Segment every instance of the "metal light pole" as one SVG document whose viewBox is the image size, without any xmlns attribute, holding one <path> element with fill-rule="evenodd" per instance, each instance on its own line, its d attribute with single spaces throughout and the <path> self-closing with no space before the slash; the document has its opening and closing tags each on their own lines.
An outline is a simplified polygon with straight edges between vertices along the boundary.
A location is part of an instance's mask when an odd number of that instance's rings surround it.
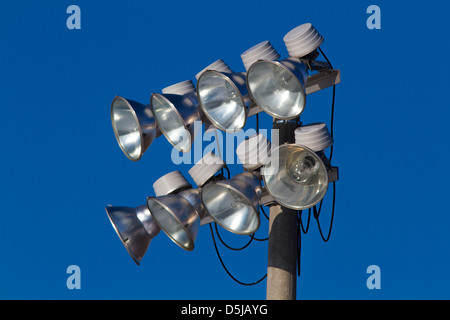
<svg viewBox="0 0 450 320">
<path fill-rule="evenodd" d="M 296 277 L 297 237 L 297 216 L 296 211 L 278 205 L 270 207 L 269 235 L 268 254 L 267 285 L 266 296 L 267 300 L 296 300 Z"/>
<path fill-rule="evenodd" d="M 267 300 L 296 300 L 296 269 L 297 247 L 297 212 L 277 204 L 270 207 L 269 235 L 268 252 L 267 287 L 266 296 Z M 294 130 L 298 127 L 297 121 L 286 121 L 274 119 L 273 129 L 278 130 L 279 140 L 279 144 L 288 143 L 293 143 L 295 140 Z"/>
</svg>

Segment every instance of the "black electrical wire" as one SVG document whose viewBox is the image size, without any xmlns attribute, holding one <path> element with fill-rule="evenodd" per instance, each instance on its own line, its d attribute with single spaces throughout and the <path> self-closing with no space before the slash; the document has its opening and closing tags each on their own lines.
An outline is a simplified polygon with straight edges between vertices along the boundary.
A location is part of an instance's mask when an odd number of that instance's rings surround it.
<svg viewBox="0 0 450 320">
<path fill-rule="evenodd" d="M 250 236 L 253 236 L 253 240 L 258 241 L 266 241 L 270 239 L 268 237 L 263 239 L 261 239 L 254 237 L 254 234 Z"/>
<path fill-rule="evenodd" d="M 318 211 L 316 206 L 313 207 L 313 213 L 315 218 L 317 222 L 318 228 L 323 241 L 327 242 L 330 238 L 331 233 L 333 224 L 335 208 L 335 201 L 336 191 L 335 182 L 333 182 L 333 194 L 332 211 L 329 232 L 326 238 L 324 237 L 320 226 L 319 218 L 323 203 L 323 199 L 321 200 Z M 335 103 L 336 85 L 333 85 L 332 103 L 331 110 L 331 116 L 330 133 L 332 140 L 334 136 L 334 113 Z M 327 57 L 323 50 L 319 47 L 318 49 L 329 65 L 330 69 L 334 69 L 330 61 Z M 329 160 L 332 161 L 333 151 L 333 145 L 331 145 L 330 150 Z"/>
<path fill-rule="evenodd" d="M 317 205 L 313 207 L 314 211 L 313 209 L 313 214 L 316 219 L 318 219 L 319 216 L 321 212 L 323 202 L 323 198 L 320 202 L 318 211 L 317 209 Z"/>
<path fill-rule="evenodd" d="M 256 131 L 258 135 L 259 133 L 259 115 L 260 114 L 256 113 Z"/>
<path fill-rule="evenodd" d="M 254 234 L 250 235 L 253 239 L 253 240 L 258 241 L 266 241 L 270 238 L 269 237 L 261 239 L 254 236 L 256 234 L 252 233 Z M 266 214 L 264 210 L 262 205 L 259 205 L 260 210 L 262 211 L 264 215 L 267 219 L 268 221 L 269 219 L 269 218 Z M 258 214 L 260 213 L 259 211 Z"/>
<path fill-rule="evenodd" d="M 300 276 L 301 270 L 300 266 L 301 258 L 301 229 L 303 233 L 307 233 L 309 228 L 311 209 L 309 209 L 307 227 L 304 229 L 301 217 L 302 210 L 297 212 L 297 264 L 298 276 Z M 324 237 L 320 226 L 319 217 L 322 208 L 323 200 L 321 200 L 318 211 L 316 206 L 313 207 L 313 214 L 316 219 L 321 237 L 326 243 L 330 238 L 333 224 L 335 207 L 335 199 L 336 191 L 335 182 L 333 182 L 333 197 L 332 212 L 329 232 L 327 238 Z M 215 249 L 222 266 L 227 273 L 233 280 L 242 285 L 247 286 L 255 285 L 262 281 L 267 277 L 267 273 L 261 278 L 255 282 L 251 283 L 245 283 L 238 280 L 228 271 L 220 255 L 215 239 L 213 230 L 211 224 L 209 224 L 212 237 Z M 333 138 L 334 132 L 334 117 L 335 95 L 335 85 L 333 85 L 330 132 L 331 138 Z M 258 239 L 254 237 L 254 234 L 250 235 L 251 238 L 249 242 L 241 248 L 233 248 L 224 243 L 220 236 L 217 228 L 217 224 L 215 224 L 216 231 L 220 241 L 228 248 L 232 250 L 242 250 L 248 246 L 253 240 L 262 241 L 268 240 L 269 239 Z M 331 63 L 320 47 L 319 46 L 319 50 L 326 60 L 332 70 L 333 68 Z M 256 114 L 256 130 L 259 134 L 259 121 L 258 114 Z M 333 153 L 333 144 L 331 147 L 329 159 L 331 161 Z M 224 167 L 228 174 L 228 179 L 231 177 L 229 169 L 226 166 Z M 269 218 L 266 214 L 262 206 L 260 207 L 265 217 L 269 220 Z"/>
<path fill-rule="evenodd" d="M 297 275 L 299 278 L 301 271 L 301 233 L 300 229 L 302 228 L 303 230 L 301 219 L 301 211 L 298 211 L 297 214 Z M 309 225 L 309 220 L 308 223 Z"/>
<path fill-rule="evenodd" d="M 254 239 L 252 240 L 261 241 L 266 241 L 270 238 L 269 237 L 261 239 L 260 238 L 256 238 L 254 235 L 256 234 L 254 233 L 251 235 L 250 236 Z M 270 219 L 266 216 L 266 215 L 262 208 L 262 205 L 259 205 L 259 209 L 261 209 L 268 220 Z M 258 215 L 260 215 L 260 211 L 258 209 Z"/>
<path fill-rule="evenodd" d="M 334 113 L 335 99 L 336 85 L 333 85 L 332 105 L 331 110 L 331 117 L 330 132 L 331 138 L 333 138 L 334 130 Z M 334 69 L 333 68 L 331 63 L 325 54 L 320 47 L 318 49 L 326 60 L 330 67 L 330 69 Z M 331 162 L 331 160 L 333 155 L 333 145 L 331 145 L 330 150 L 330 154 L 329 158 Z"/>
<path fill-rule="evenodd" d="M 336 191 L 335 182 L 333 182 L 333 196 L 332 209 L 330 225 L 328 235 L 326 238 L 324 237 L 320 226 L 319 217 L 320 212 L 321 208 L 321 204 L 320 206 L 318 214 L 317 211 L 316 206 L 314 206 L 314 215 L 316 219 L 319 231 L 323 241 L 326 242 L 330 239 L 332 229 L 333 225 L 334 216 L 335 208 L 335 203 Z"/>
<path fill-rule="evenodd" d="M 308 213 L 308 217 L 306 229 L 304 228 L 302 218 L 301 218 L 303 211 L 301 210 L 298 212 L 299 216 L 299 220 L 300 226 L 302 230 L 302 232 L 306 234 L 308 232 L 310 224 L 311 210 L 311 208 L 309 208 Z"/>
<path fill-rule="evenodd" d="M 243 246 L 244 247 L 236 248 L 232 247 L 225 243 L 221 237 L 216 223 L 214 223 L 215 228 L 216 232 L 217 235 L 220 241 L 223 245 L 229 249 L 236 251 L 239 251 L 244 249 L 252 242 L 254 238 L 254 234 L 250 235 L 251 238 L 248 243 Z"/>
<path fill-rule="evenodd" d="M 265 219 L 270 220 L 269 215 L 268 217 L 262 205 L 260 205 L 260 208 L 263 213 L 263 215 L 267 218 Z"/>
<path fill-rule="evenodd" d="M 229 168 L 228 168 L 226 164 L 224 167 L 227 172 L 227 176 L 228 175 L 227 179 L 230 179 L 231 176 Z"/>
<path fill-rule="evenodd" d="M 334 115 L 335 96 L 336 89 L 335 91 L 336 85 L 333 85 L 332 105 L 332 106 L 331 111 L 331 117 L 330 134 L 332 139 L 333 139 Z M 333 143 L 330 148 L 330 152 L 329 159 L 331 161 L 333 154 Z"/>
<path fill-rule="evenodd" d="M 333 67 L 331 63 L 325 54 L 320 47 L 318 48 L 320 52 L 326 60 L 330 67 L 330 69 L 333 69 Z"/>
<path fill-rule="evenodd" d="M 242 282 L 237 279 L 229 272 L 224 263 L 221 257 L 216 243 L 212 226 L 209 224 L 210 229 L 214 245 L 217 255 L 220 261 L 222 266 L 226 272 L 233 280 L 242 285 L 246 286 L 250 286 L 255 285 L 259 283 L 264 280 L 267 276 L 267 273 L 261 278 L 258 280 L 252 283 L 246 283 Z"/>
</svg>

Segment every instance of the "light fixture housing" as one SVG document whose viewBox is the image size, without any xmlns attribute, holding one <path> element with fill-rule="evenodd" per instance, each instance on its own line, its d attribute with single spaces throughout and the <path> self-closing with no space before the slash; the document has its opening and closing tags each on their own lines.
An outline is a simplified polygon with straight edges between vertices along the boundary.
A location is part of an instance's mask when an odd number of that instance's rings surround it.
<svg viewBox="0 0 450 320">
<path fill-rule="evenodd" d="M 236 149 L 236 153 L 244 169 L 248 171 L 252 171 L 256 170 L 265 164 L 270 154 L 271 144 L 266 137 L 262 134 L 254 134 L 240 143 Z"/>
<path fill-rule="evenodd" d="M 107 205 L 106 208 L 106 212 L 113 227 L 126 249 L 136 264 L 139 265 L 148 248 L 151 241 L 159 232 L 160 228 L 155 222 L 146 205 L 139 206 L 135 208 L 127 207 L 123 207 Z"/>
<path fill-rule="evenodd" d="M 303 112 L 306 104 L 306 93 L 305 88 L 307 77 L 306 65 L 297 58 L 288 58 L 280 61 L 264 60 L 257 60 L 250 68 L 247 73 L 247 86 L 252 99 L 268 114 L 278 119 L 288 120 L 296 118 Z"/>
<path fill-rule="evenodd" d="M 154 192 L 156 197 L 171 194 L 175 194 L 181 191 L 192 188 L 190 184 L 181 173 L 180 171 L 173 171 L 164 175 L 154 182 L 153 186 Z"/>
<path fill-rule="evenodd" d="M 198 187 L 202 187 L 205 184 L 220 170 L 225 167 L 225 162 L 212 151 L 205 154 L 203 158 L 198 161 L 188 172 Z"/>
<path fill-rule="evenodd" d="M 132 161 L 138 161 L 156 137 L 160 135 L 159 130 L 154 120 L 152 112 L 149 107 L 133 100 L 127 99 L 117 95 L 112 101 L 110 113 L 113 130 L 118 143 L 124 154 Z"/>
<path fill-rule="evenodd" d="M 262 191 L 260 180 L 253 174 L 249 172 L 245 172 L 235 176 L 229 180 L 222 180 L 205 185 L 201 190 L 201 199 L 204 207 L 208 215 L 219 225 L 230 232 L 242 235 L 249 235 L 255 233 L 260 226 L 259 203 Z"/>
<path fill-rule="evenodd" d="M 193 189 L 189 183 L 179 171 L 174 171 L 166 174 L 157 180 L 153 185 L 155 197 L 147 197 L 147 206 L 153 218 L 158 225 L 169 237 L 172 241 L 185 250 L 190 251 L 194 249 L 194 243 L 197 236 L 200 223 L 200 219 L 204 217 L 205 212 L 201 204 L 200 197 L 198 189 Z"/>
<path fill-rule="evenodd" d="M 247 70 L 246 82 L 249 93 L 253 101 L 267 113 L 272 116 L 278 119 L 288 120 L 296 118 L 303 112 L 306 102 L 306 93 L 305 89 L 307 77 L 307 69 L 304 63 L 297 58 L 291 57 L 281 60 L 276 60 L 280 57 L 267 40 L 243 52 L 241 57 Z"/>
<path fill-rule="evenodd" d="M 251 100 L 248 94 L 246 84 L 245 73 L 234 73 L 222 60 L 218 60 L 209 66 L 198 75 L 197 88 L 197 95 L 201 109 L 210 122 L 216 127 L 223 131 L 233 133 L 242 129 L 245 125 Z"/>
<path fill-rule="evenodd" d="M 185 250 L 190 251 L 194 250 L 194 245 L 200 226 L 200 220 L 204 215 L 204 211 L 199 200 L 199 191 L 194 189 L 189 189 L 176 194 L 171 194 L 158 197 L 147 197 L 147 205 L 150 212 L 158 226 L 166 233 L 172 241 Z"/>
<path fill-rule="evenodd" d="M 266 40 L 259 43 L 248 49 L 240 55 L 245 68 L 248 71 L 253 63 L 259 60 L 278 60 L 280 57 L 279 53 L 275 49 L 270 42 Z"/>
<path fill-rule="evenodd" d="M 295 144 L 284 144 L 273 150 L 267 164 L 263 167 L 261 171 L 266 189 L 278 203 L 288 208 L 295 210 L 301 210 L 309 208 L 317 204 L 324 196 L 328 187 L 328 175 L 326 166 L 315 152 L 307 147 Z"/>
<path fill-rule="evenodd" d="M 202 122 L 203 116 L 198 104 L 198 100 L 195 93 L 195 88 L 187 83 L 192 82 L 188 80 L 164 89 L 162 94 L 158 93 L 153 93 L 150 100 L 150 107 L 153 113 L 156 122 L 160 130 L 171 144 L 178 150 L 185 153 L 190 151 L 196 133 L 194 123 L 198 121 Z"/>
<path fill-rule="evenodd" d="M 286 34 L 283 39 L 290 57 L 295 57 L 300 58 L 304 57 L 313 52 L 323 43 L 324 39 L 316 30 L 311 23 L 305 23 L 293 29 Z"/>
<path fill-rule="evenodd" d="M 323 151 L 332 145 L 334 141 L 331 136 L 325 123 L 312 123 L 299 127 L 294 131 L 295 139 L 295 143 L 299 145 L 306 146 L 315 152 Z"/>
</svg>

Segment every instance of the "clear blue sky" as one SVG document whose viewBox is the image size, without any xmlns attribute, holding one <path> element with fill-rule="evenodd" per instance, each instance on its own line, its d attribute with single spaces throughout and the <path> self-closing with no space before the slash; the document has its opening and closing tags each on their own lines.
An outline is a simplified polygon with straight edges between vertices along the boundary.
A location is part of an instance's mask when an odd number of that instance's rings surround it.
<svg viewBox="0 0 450 320">
<path fill-rule="evenodd" d="M 201 227 L 194 251 L 188 253 L 177 246 L 162 232 L 154 239 L 140 266 L 136 266 L 118 239 L 105 213 L 104 205 L 139 206 L 153 193 L 153 182 L 168 171 L 181 170 L 188 178 L 188 165 L 174 166 L 170 160 L 171 145 L 162 137 L 154 143 L 139 162 L 132 162 L 123 155 L 115 140 L 110 121 L 110 103 L 116 94 L 147 103 L 152 93 L 177 82 L 194 78 L 195 74 L 220 57 L 234 70 L 243 71 L 240 53 L 261 41 L 269 40 L 284 58 L 287 54 L 282 38 L 290 29 L 310 21 L 325 38 L 322 48 L 343 77 L 336 91 L 334 164 L 341 168 L 337 189 L 335 222 L 330 242 L 322 242 L 315 223 L 303 239 L 301 276 L 298 280 L 298 299 L 450 299 L 449 211 L 448 204 L 450 117 L 448 98 L 450 45 L 446 35 L 450 13 L 450 2 L 433 0 L 422 4 L 406 1 L 266 1 L 75 1 L 23 1 L 2 3 L 0 23 L 0 82 L 2 142 L 0 162 L 0 189 L 2 244 L 0 254 L 0 299 L 265 299 L 266 281 L 252 287 L 242 287 L 227 276 L 216 256 L 208 227 Z M 244 251 L 235 252 L 219 247 L 231 272 L 243 282 L 253 282 L 265 274 L 267 263 L 267 242 L 255 242 Z M 329 123 L 331 94 L 330 88 L 309 96 L 302 118 L 304 123 L 323 121 Z M 81 30 L 68 30 L 66 9 L 71 3 L 81 7 Z M 368 30 L 366 9 L 371 3 L 381 7 L 381 30 Z M 81 290 L 68 290 L 66 269 L 70 264 L 81 267 Z M 368 290 L 366 268 L 377 264 L 381 270 L 381 290 Z M 248 238 L 231 234 L 223 230 L 220 235 L 236 247 Z M 331 194 L 327 194 L 321 220 L 326 231 L 329 219 Z M 257 237 L 267 236 L 267 221 L 263 218 Z M 261 128 L 271 128 L 270 116 L 261 116 Z M 230 166 L 233 174 L 240 172 L 239 166 Z M 246 127 L 254 125 L 253 117 Z"/>
</svg>

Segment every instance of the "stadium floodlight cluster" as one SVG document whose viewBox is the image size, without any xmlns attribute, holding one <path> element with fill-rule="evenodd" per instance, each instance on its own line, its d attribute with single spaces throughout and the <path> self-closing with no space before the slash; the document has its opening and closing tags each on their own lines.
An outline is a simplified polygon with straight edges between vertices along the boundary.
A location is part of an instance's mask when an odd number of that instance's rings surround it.
<svg viewBox="0 0 450 320">
<path fill-rule="evenodd" d="M 285 35 L 284 40 L 289 56 L 283 60 L 268 40 L 262 42 L 243 52 L 241 56 L 245 71 L 241 72 L 232 71 L 221 58 L 196 74 L 196 87 L 190 79 L 163 89 L 161 93 L 152 93 L 148 106 L 120 96 L 115 96 L 111 106 L 111 120 L 115 136 L 122 151 L 131 161 L 138 161 L 156 138 L 162 135 L 180 152 L 190 152 L 195 136 L 194 123 L 198 121 L 228 133 L 236 133 L 245 126 L 247 118 L 260 112 L 265 112 L 281 124 L 297 123 L 294 133 L 295 142 L 272 144 L 263 134 L 256 134 L 241 143 L 236 149 L 236 153 L 243 167 L 243 172 L 227 179 L 219 173 L 226 165 L 222 159 L 212 152 L 208 153 L 188 171 L 197 187 L 192 186 L 179 171 L 168 172 L 153 184 L 155 195 L 148 197 L 145 204 L 137 207 L 122 207 L 107 205 L 106 211 L 115 230 L 134 261 L 139 265 L 151 241 L 161 230 L 180 247 L 192 251 L 200 226 L 213 221 L 228 231 L 241 235 L 253 235 L 260 226 L 260 206 L 264 204 L 263 193 L 275 203 L 294 210 L 301 210 L 313 207 L 324 198 L 330 182 L 336 180 L 336 175 L 330 179 L 331 162 L 324 152 L 334 141 L 325 123 L 302 124 L 296 121 L 305 109 L 307 94 L 340 83 L 340 70 L 334 70 L 329 62 L 317 61 L 323 38 L 309 22 L 295 28 Z"/>
</svg>

